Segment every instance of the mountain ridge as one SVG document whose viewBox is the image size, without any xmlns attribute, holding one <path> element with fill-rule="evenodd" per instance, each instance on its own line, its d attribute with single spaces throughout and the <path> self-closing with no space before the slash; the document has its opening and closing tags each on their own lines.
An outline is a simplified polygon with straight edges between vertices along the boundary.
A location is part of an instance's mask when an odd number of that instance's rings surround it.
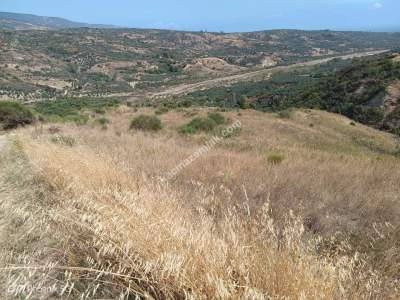
<svg viewBox="0 0 400 300">
<path fill-rule="evenodd" d="M 112 28 L 126 29 L 159 30 L 173 32 L 204 32 L 201 30 L 193 30 L 158 28 L 137 26 L 122 26 L 107 24 L 94 24 L 83 22 L 74 21 L 67 18 L 59 17 L 38 15 L 27 13 L 23 13 L 0 11 L 0 30 L 30 30 L 34 29 L 41 30 L 52 30 L 78 28 L 99 28 L 103 29 Z M 376 30 L 366 29 L 350 29 L 330 28 L 312 29 L 300 28 L 296 29 L 292 28 L 271 28 L 246 31 L 230 31 L 226 32 L 210 31 L 205 31 L 206 33 L 223 34 L 238 34 L 271 32 L 275 31 L 312 32 L 357 32 L 390 33 L 396 33 L 400 32 L 400 27 L 396 26 L 389 26 L 385 27 L 376 28 Z"/>
<path fill-rule="evenodd" d="M 17 13 L 9 12 L 4 12 L 0 11 L 0 29 L 19 30 L 30 30 L 34 29 L 45 30 L 53 30 L 69 28 L 85 28 L 83 27 L 92 28 L 117 28 L 117 26 L 110 25 L 96 24 L 92 24 L 72 21 L 68 19 L 57 17 L 40 16 L 32 14 Z"/>
</svg>

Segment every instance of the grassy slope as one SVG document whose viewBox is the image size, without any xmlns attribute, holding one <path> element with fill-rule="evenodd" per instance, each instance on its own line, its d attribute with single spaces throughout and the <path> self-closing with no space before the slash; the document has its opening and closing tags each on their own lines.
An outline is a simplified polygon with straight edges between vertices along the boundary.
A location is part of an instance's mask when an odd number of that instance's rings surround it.
<svg viewBox="0 0 400 300">
<path fill-rule="evenodd" d="M 44 277 L 47 285 L 58 274 L 58 286 L 70 286 L 74 282 L 73 295 L 96 292 L 96 297 L 114 297 L 124 291 L 153 298 L 177 298 L 189 295 L 195 298 L 254 298 L 279 297 L 317 299 L 360 299 L 396 297 L 395 279 L 398 274 L 399 249 L 395 239 L 398 234 L 400 161 L 398 154 L 398 141 L 392 136 L 358 124 L 353 126 L 348 118 L 320 111 L 304 110 L 293 112 L 288 118 L 252 111 L 223 113 L 232 120 L 240 119 L 243 130 L 219 144 L 186 169 L 167 185 L 159 179 L 202 145 L 212 135 L 180 136 L 175 129 L 191 120 L 190 114 L 205 115 L 207 109 L 191 109 L 185 112 L 172 111 L 161 115 L 164 127 L 159 133 L 128 132 L 130 119 L 135 115 L 153 112 L 142 109 L 138 112 L 123 106 L 107 113 L 108 130 L 102 129 L 93 118 L 86 126 L 59 125 L 60 133 L 52 134 L 44 127 L 21 129 L 13 139 L 8 152 L 4 151 L 0 161 L 8 193 L 14 193 L 14 200 L 1 203 L 11 212 L 4 220 L 14 237 L 8 245 L 17 252 L 5 258 L 7 263 L 20 265 L 27 256 L 33 266 L 56 262 L 59 268 L 71 271 L 71 277 L 59 275 L 60 270 L 54 267 L 29 272 L 18 271 L 23 275 L 18 283 L 32 282 Z M 273 154 L 283 157 L 281 164 L 271 164 L 267 158 Z M 28 251 L 20 257 L 22 243 Z M 391 222 L 392 226 L 382 226 L 386 222 Z M 355 250 L 362 254 L 354 256 Z M 290 210 L 297 216 L 291 217 Z"/>
</svg>

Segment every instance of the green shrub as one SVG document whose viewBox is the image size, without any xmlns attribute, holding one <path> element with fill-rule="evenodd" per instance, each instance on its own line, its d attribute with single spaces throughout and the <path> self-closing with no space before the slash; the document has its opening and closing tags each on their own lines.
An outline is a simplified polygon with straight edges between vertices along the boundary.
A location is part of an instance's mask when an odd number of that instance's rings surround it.
<svg viewBox="0 0 400 300">
<path fill-rule="evenodd" d="M 246 95 L 242 95 L 244 96 L 241 96 L 238 102 L 238 106 L 242 109 L 248 109 L 250 107 L 248 99 Z"/>
<path fill-rule="evenodd" d="M 188 125 L 184 125 L 178 128 L 178 132 L 182 134 L 188 134 L 186 135 L 196 134 L 197 132 L 197 130 L 195 128 L 191 127 Z"/>
<path fill-rule="evenodd" d="M 194 134 L 198 132 L 198 131 L 209 132 L 215 129 L 218 125 L 214 120 L 208 117 L 207 118 L 197 117 L 193 119 L 186 125 L 180 127 L 178 130 L 180 133 L 187 134 Z"/>
<path fill-rule="evenodd" d="M 178 132 L 184 134 L 195 134 L 200 131 L 203 132 L 210 132 L 216 129 L 219 125 L 223 125 L 227 122 L 226 118 L 221 114 L 217 112 L 212 112 L 214 113 L 208 113 L 208 117 L 197 117 L 192 119 L 189 123 L 178 128 Z M 187 116 L 192 116 L 192 112 L 191 114 L 184 114 Z"/>
<path fill-rule="evenodd" d="M 106 112 L 107 111 L 103 108 L 95 108 L 94 111 L 96 114 L 105 114 Z"/>
<path fill-rule="evenodd" d="M 82 115 L 78 114 L 80 115 L 70 116 L 64 120 L 68 122 L 73 122 L 77 125 L 83 125 L 87 124 L 88 120 L 89 120 L 89 116 L 85 114 L 83 115 Z"/>
<path fill-rule="evenodd" d="M 393 130 L 392 133 L 397 136 L 400 137 L 400 128 L 397 128 Z"/>
<path fill-rule="evenodd" d="M 162 106 L 163 107 L 160 107 L 155 110 L 155 114 L 157 115 L 161 115 L 166 113 L 170 110 L 166 107 Z"/>
<path fill-rule="evenodd" d="M 0 100 L 0 124 L 3 129 L 11 129 L 28 124 L 32 124 L 35 120 L 34 114 L 27 108 L 21 104 L 16 102 L 11 102 L 7 101 L 1 102 Z"/>
<path fill-rule="evenodd" d="M 103 117 L 98 119 L 97 118 L 96 122 L 101 125 L 104 125 L 102 126 L 109 124 L 110 122 L 107 118 Z"/>
<path fill-rule="evenodd" d="M 157 131 L 161 129 L 162 129 L 162 127 L 161 120 L 155 116 L 141 115 L 137 117 L 136 117 L 132 120 L 130 125 L 130 129 L 134 129 L 146 131 Z"/>
<path fill-rule="evenodd" d="M 202 131 L 208 132 L 213 130 L 218 125 L 213 119 L 209 118 L 195 117 L 197 118 L 192 119 L 190 123 L 188 124 L 191 128 L 192 127 L 197 130 Z"/>
<path fill-rule="evenodd" d="M 186 100 L 181 101 L 176 104 L 178 108 L 179 107 L 182 107 L 187 108 L 192 106 L 193 104 L 194 103 L 190 100 L 188 99 L 184 99 Z"/>
<path fill-rule="evenodd" d="M 225 118 L 222 114 L 218 113 L 209 113 L 208 116 L 208 118 L 214 120 L 217 125 L 221 125 L 226 123 L 226 119 Z"/>
<path fill-rule="evenodd" d="M 102 114 L 106 112 L 106 108 L 117 107 L 121 103 L 115 99 L 102 99 L 80 98 L 67 98 L 65 99 L 58 99 L 55 101 L 50 101 L 37 103 L 33 106 L 35 110 L 42 115 L 43 119 L 49 122 L 74 122 L 79 125 L 87 124 L 89 117 L 81 112 L 89 110 L 98 114 Z"/>
<path fill-rule="evenodd" d="M 267 160 L 270 163 L 276 165 L 282 163 L 282 162 L 284 159 L 283 155 L 282 155 L 278 153 L 272 153 L 268 155 Z"/>
</svg>

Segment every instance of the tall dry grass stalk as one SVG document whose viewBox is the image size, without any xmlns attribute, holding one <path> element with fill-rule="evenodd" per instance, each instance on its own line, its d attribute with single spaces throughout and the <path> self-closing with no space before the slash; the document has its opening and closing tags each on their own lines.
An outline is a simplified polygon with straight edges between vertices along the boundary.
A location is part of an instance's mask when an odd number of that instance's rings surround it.
<svg viewBox="0 0 400 300">
<path fill-rule="evenodd" d="M 155 150 L 166 155 L 176 152 L 179 141 L 165 150 L 161 140 L 139 136 L 132 145 L 140 153 L 135 156 L 124 142 L 82 143 L 73 146 L 50 142 L 47 136 L 33 138 L 26 133 L 17 137 L 10 155 L 14 155 L 13 178 L 8 178 L 9 185 L 18 182 L 23 200 L 8 202 L 11 223 L 17 220 L 23 229 L 14 243 L 13 250 L 3 254 L 3 260 L 7 262 L 8 280 L 15 286 L 32 284 L 43 286 L 56 284 L 55 296 L 78 298 L 113 298 L 130 299 L 134 297 L 156 299 L 377 299 L 396 296 L 397 291 L 392 286 L 388 288 L 385 278 L 371 270 L 360 255 L 343 255 L 340 250 L 349 246 L 344 242 L 332 241 L 338 254 L 321 255 L 322 238 L 306 232 L 302 220 L 288 212 L 278 226 L 274 220 L 267 196 L 261 206 L 251 208 L 246 195 L 246 185 L 241 186 L 245 201 L 235 202 L 228 185 L 223 187 L 224 193 L 218 193 L 209 185 L 196 181 L 190 190 L 181 189 L 178 185 L 161 183 L 156 174 L 144 172 L 153 168 L 168 169 L 168 161 L 164 166 L 153 159 Z M 121 160 L 128 153 L 144 161 Z M 21 251 L 21 242 L 27 243 L 30 248 Z M 234 201 L 235 205 L 220 205 Z M 101 138 L 109 137 L 107 133 L 102 133 Z"/>
</svg>

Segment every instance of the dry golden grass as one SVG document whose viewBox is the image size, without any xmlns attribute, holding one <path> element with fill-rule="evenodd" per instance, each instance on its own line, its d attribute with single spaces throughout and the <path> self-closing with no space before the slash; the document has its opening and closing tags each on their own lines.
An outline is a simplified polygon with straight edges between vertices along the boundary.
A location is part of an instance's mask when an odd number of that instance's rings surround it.
<svg viewBox="0 0 400 300">
<path fill-rule="evenodd" d="M 2 261 L 7 270 L 4 285 L 57 286 L 55 297 L 65 288 L 63 297 L 110 298 L 135 296 L 156 299 L 378 299 L 398 297 L 399 227 L 400 161 L 396 154 L 397 141 L 391 136 L 360 125 L 351 126 L 348 119 L 331 114 L 314 111 L 297 111 L 288 119 L 281 119 L 274 115 L 248 111 L 224 113 L 232 120 L 241 119 L 242 132 L 225 140 L 186 169 L 174 180 L 167 183 L 162 180 L 166 173 L 196 150 L 209 136 L 182 137 L 174 129 L 191 119 L 180 112 L 170 112 L 161 116 L 164 126 L 161 132 L 149 134 L 127 131 L 132 115 L 153 112 L 144 110 L 134 113 L 130 108 L 122 108 L 107 115 L 111 122 L 106 131 L 97 125 L 80 127 L 65 125 L 54 135 L 41 128 L 19 130 L 0 160 L 7 201 L 2 202 L 0 212 L 6 211 L 2 232 L 12 236 L 4 246 Z M 272 153 L 282 154 L 283 162 L 271 164 L 267 158 Z M 198 109 L 198 114 L 205 114 L 206 110 Z"/>
</svg>

